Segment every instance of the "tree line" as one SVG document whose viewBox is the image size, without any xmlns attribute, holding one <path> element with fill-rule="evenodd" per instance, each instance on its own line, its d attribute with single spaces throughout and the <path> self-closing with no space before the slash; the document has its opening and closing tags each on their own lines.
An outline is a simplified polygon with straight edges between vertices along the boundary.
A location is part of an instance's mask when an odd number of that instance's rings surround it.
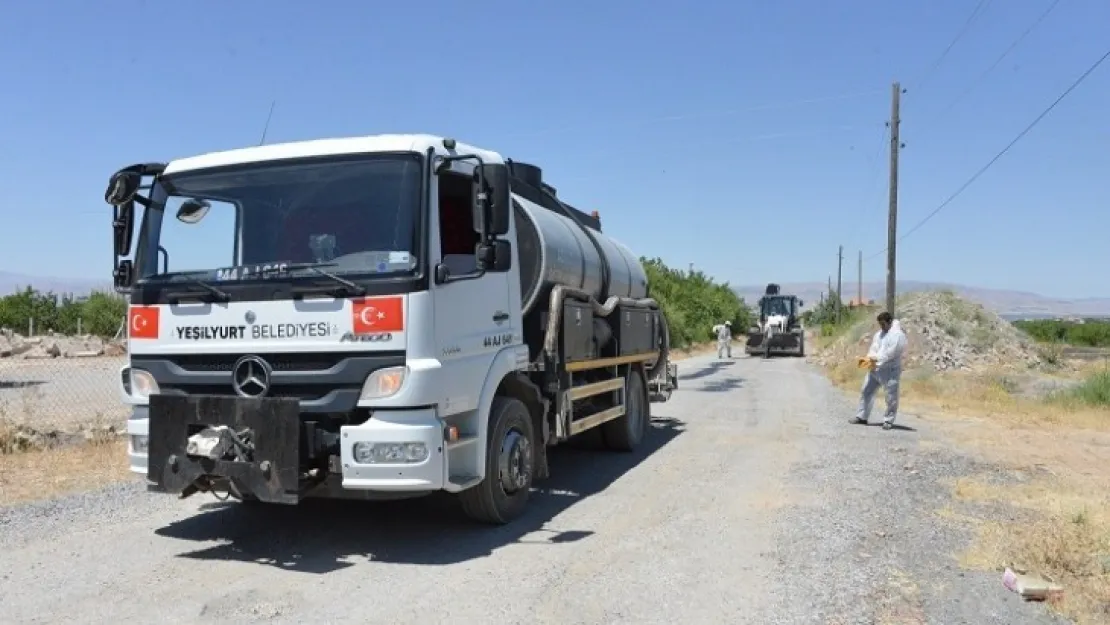
<svg viewBox="0 0 1110 625">
<path fill-rule="evenodd" d="M 86 297 L 77 297 L 72 294 L 58 294 L 51 291 L 41 292 L 27 285 L 22 291 L 0 297 L 0 327 L 25 335 L 32 332 L 36 335 L 45 334 L 51 331 L 68 335 L 89 334 L 110 338 L 117 334 L 126 313 L 127 303 L 124 298 L 113 292 L 94 291 Z"/>
<path fill-rule="evenodd" d="M 659 258 L 641 259 L 649 280 L 650 295 L 658 301 L 668 321 L 672 345 L 680 347 L 713 339 L 712 327 L 727 320 L 732 322 L 734 334 L 740 335 L 746 332 L 755 317 L 749 307 L 726 282 L 720 283 L 700 271 L 683 271 L 670 268 Z M 21 334 L 32 332 L 42 335 L 50 331 L 65 334 L 91 334 L 109 338 L 116 335 L 126 314 L 127 300 L 113 292 L 94 292 L 83 298 L 51 292 L 41 292 L 29 286 L 20 291 L 0 298 L 0 326 Z"/>
<path fill-rule="evenodd" d="M 714 325 L 731 320 L 734 335 L 744 335 L 754 318 L 751 310 L 741 297 L 726 282 L 720 283 L 700 271 L 686 271 L 670 268 L 659 258 L 641 258 L 649 283 L 649 295 L 658 301 L 667 319 L 672 345 L 678 347 L 711 340 L 715 338 L 712 331 Z"/>
<path fill-rule="evenodd" d="M 1014 326 L 1028 334 L 1036 341 L 1047 343 L 1060 343 L 1077 346 L 1092 347 L 1110 347 L 1110 320 L 1088 319 L 1081 323 L 1072 321 L 1049 319 L 1039 319 L 1037 320 L 1017 320 L 1013 322 Z"/>
</svg>

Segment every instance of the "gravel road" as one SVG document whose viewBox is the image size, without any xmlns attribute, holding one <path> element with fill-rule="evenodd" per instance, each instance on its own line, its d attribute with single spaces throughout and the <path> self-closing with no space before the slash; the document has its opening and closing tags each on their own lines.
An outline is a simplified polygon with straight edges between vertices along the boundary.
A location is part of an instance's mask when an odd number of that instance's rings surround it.
<svg viewBox="0 0 1110 625">
<path fill-rule="evenodd" d="M 669 403 L 653 405 L 654 427 L 643 452 L 629 455 L 565 448 L 552 454 L 552 478 L 537 492 L 528 515 L 507 528 L 476 527 L 463 521 L 448 502 L 431 498 L 383 505 L 329 502 L 259 511 L 198 496 L 183 501 L 144 492 L 132 484 L 43 504 L 0 511 L 0 623 L 224 622 L 331 623 L 609 623 L 1052 623 L 1042 607 L 1024 603 L 1002 587 L 999 574 L 960 573 L 952 556 L 969 538 L 933 514 L 948 498 L 939 480 L 974 470 L 970 460 L 919 443 L 931 438 L 923 423 L 908 416 L 902 420 L 917 431 L 848 425 L 850 402 L 801 359 L 740 358 L 728 363 L 701 356 L 681 363 L 682 385 Z"/>
</svg>

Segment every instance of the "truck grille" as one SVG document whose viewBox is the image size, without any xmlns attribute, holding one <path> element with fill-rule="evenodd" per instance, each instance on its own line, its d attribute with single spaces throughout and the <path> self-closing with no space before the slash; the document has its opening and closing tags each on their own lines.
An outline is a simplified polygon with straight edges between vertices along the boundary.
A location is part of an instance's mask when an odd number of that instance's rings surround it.
<svg viewBox="0 0 1110 625">
<path fill-rule="evenodd" d="M 378 369 L 403 365 L 405 360 L 404 352 L 373 352 L 369 353 L 292 353 L 256 354 L 268 362 L 273 372 L 268 397 L 292 397 L 300 400 L 303 413 L 325 413 L 348 412 L 355 408 L 363 384 L 369 374 Z M 132 356 L 130 366 L 150 372 L 158 383 L 162 394 L 190 395 L 199 394 L 236 396 L 232 383 L 232 368 L 242 354 L 213 354 L 203 355 L 190 354 L 186 355 Z"/>
</svg>

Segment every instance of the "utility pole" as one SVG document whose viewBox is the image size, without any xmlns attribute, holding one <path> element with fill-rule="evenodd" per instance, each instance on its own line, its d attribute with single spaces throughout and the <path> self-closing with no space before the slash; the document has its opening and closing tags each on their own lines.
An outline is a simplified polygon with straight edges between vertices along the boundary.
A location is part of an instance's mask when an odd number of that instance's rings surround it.
<svg viewBox="0 0 1110 625">
<path fill-rule="evenodd" d="M 841 313 L 842 303 L 842 298 L 841 294 L 842 290 L 842 275 L 843 253 L 843 247 L 841 244 L 838 249 L 838 270 L 837 289 L 836 312 L 836 321 L 838 325 L 841 321 L 842 317 Z"/>
<path fill-rule="evenodd" d="M 891 142 L 890 147 L 889 206 L 887 256 L 886 291 L 886 311 L 891 315 L 895 315 L 896 255 L 898 180 L 898 154 L 901 146 L 899 129 L 900 123 L 900 96 L 902 92 L 899 82 L 893 82 L 892 87 L 891 117 L 889 122 Z"/>
<path fill-rule="evenodd" d="M 862 249 L 858 253 L 857 269 L 858 267 L 858 302 L 860 306 L 864 305 L 863 295 L 862 264 L 863 260 Z"/>
</svg>

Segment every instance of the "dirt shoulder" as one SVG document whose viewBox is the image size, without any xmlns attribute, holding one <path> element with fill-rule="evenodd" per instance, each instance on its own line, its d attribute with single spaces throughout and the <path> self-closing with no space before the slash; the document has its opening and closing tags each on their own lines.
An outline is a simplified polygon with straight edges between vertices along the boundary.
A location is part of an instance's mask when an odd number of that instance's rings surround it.
<svg viewBox="0 0 1110 625">
<path fill-rule="evenodd" d="M 1032 357 L 1036 349 L 982 312 L 960 302 L 958 313 L 970 319 L 982 318 L 982 326 L 995 329 L 994 341 L 1009 341 L 999 349 L 991 349 L 996 343 L 985 343 L 982 352 L 962 351 L 938 344 L 974 334 L 959 326 L 945 310 L 931 310 L 937 317 L 927 327 L 942 328 L 945 339 L 916 345 L 915 361 L 903 374 L 899 420 L 929 434 L 918 442 L 923 452 L 930 447 L 968 459 L 962 470 L 939 479 L 947 494 L 935 511 L 938 521 L 970 531 L 969 540 L 952 554 L 963 570 L 996 572 L 998 583 L 990 592 L 1009 593 L 1002 585 L 1002 571 L 1007 566 L 1045 577 L 1063 588 L 1062 595 L 1048 602 L 1051 610 L 1079 623 L 1110 623 L 1110 408 L 1098 405 L 1098 397 L 1074 400 L 1068 391 L 1105 375 L 1105 363 L 1078 362 L 1044 363 Z M 865 352 L 872 328 L 850 328 L 840 340 L 826 340 L 827 349 L 816 357 L 825 374 L 853 400 L 857 398 L 863 374 L 851 360 Z M 882 394 L 876 400 L 875 414 L 882 413 Z M 1018 354 L 1018 362 L 996 354 Z M 973 363 L 952 368 L 953 360 Z M 959 354 L 956 360 L 935 352 Z"/>
</svg>

